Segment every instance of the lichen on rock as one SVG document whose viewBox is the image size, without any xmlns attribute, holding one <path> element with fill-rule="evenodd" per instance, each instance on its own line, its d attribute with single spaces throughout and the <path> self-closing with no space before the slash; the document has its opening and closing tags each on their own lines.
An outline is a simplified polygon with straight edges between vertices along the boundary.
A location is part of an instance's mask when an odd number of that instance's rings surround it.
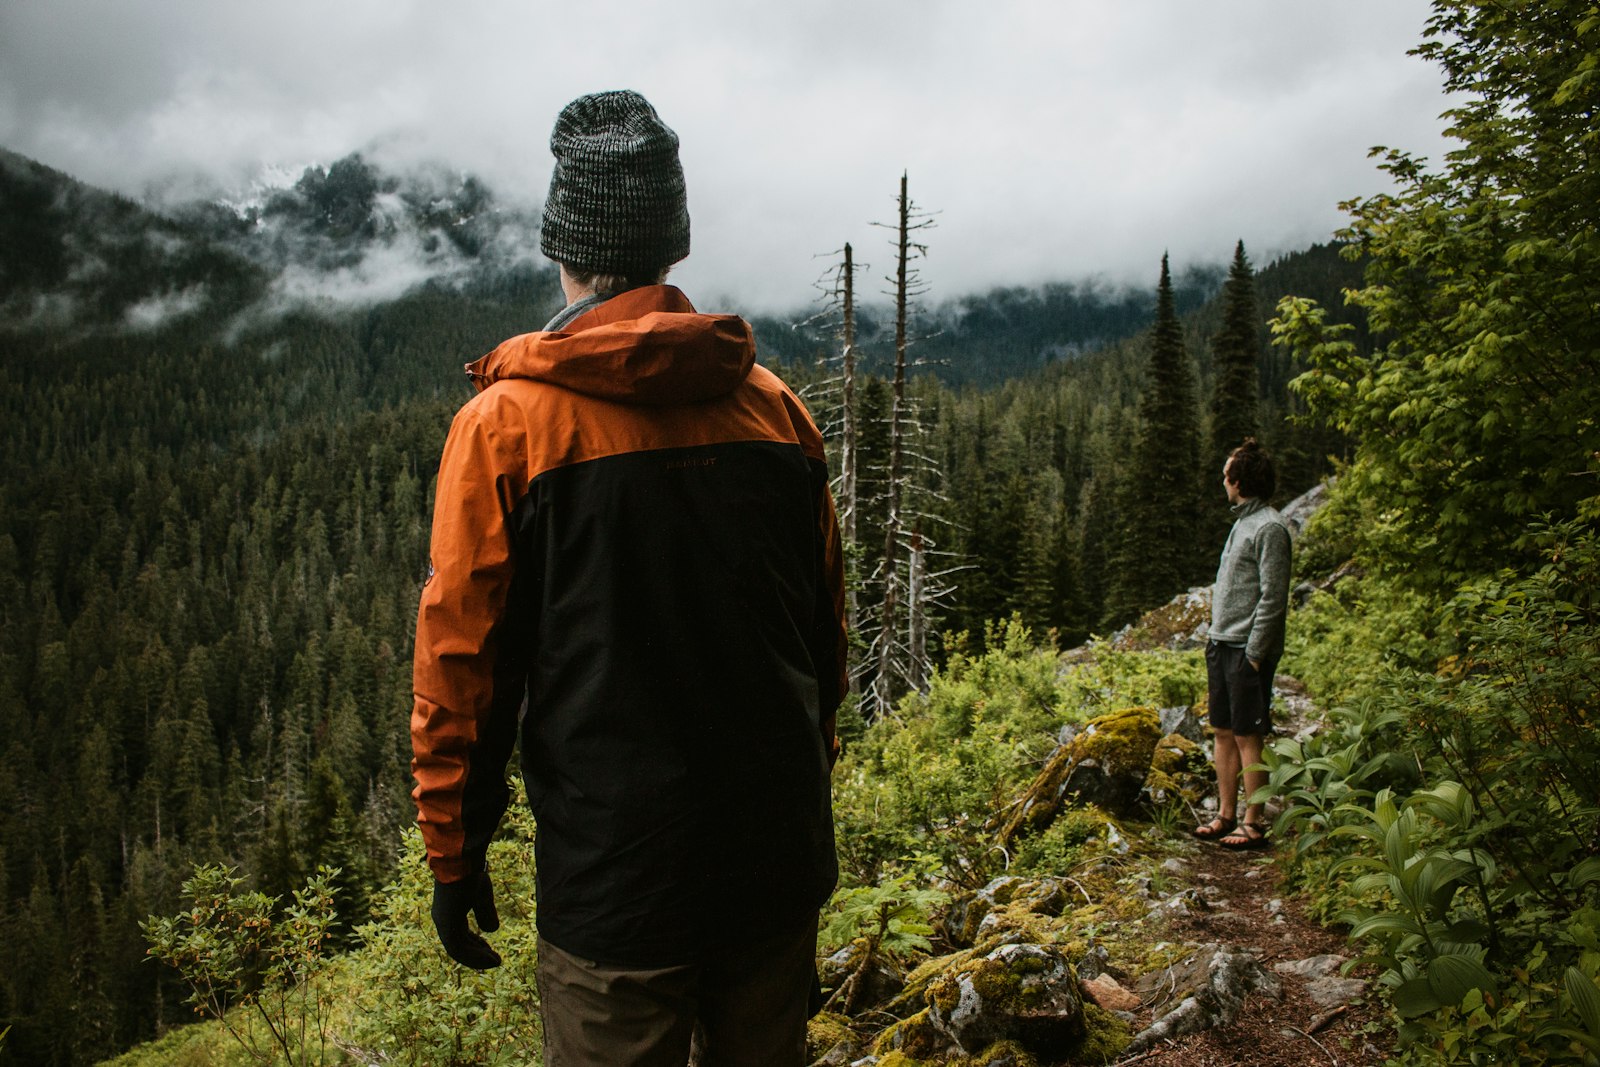
<svg viewBox="0 0 1600 1067">
<path fill-rule="evenodd" d="M 1014 1040 L 1036 1055 L 1061 1058 L 1083 1041 L 1084 1033 L 1082 1005 L 1072 967 L 1060 950 L 1040 945 L 1011 943 L 944 975 L 928 989 L 928 1021 L 963 1052 L 972 1055 L 999 1041 Z"/>
<path fill-rule="evenodd" d="M 859 1049 L 861 1040 L 850 1027 L 848 1017 L 830 1012 L 821 1012 L 807 1022 L 807 1053 L 809 1061 L 814 1063 L 820 1061 L 835 1050 L 843 1047 L 852 1053 L 848 1062 L 853 1062 L 855 1050 Z"/>
<path fill-rule="evenodd" d="M 1122 709 L 1093 719 L 1069 741 L 1059 746 L 998 829 L 999 842 L 1005 847 L 1017 834 L 1047 826 L 1067 801 L 1091 804 L 1116 815 L 1132 812 L 1150 767 L 1152 754 L 1161 735 L 1158 712 L 1154 708 L 1141 706 Z"/>
<path fill-rule="evenodd" d="M 873 1044 L 872 1054 L 887 1058 L 890 1054 L 921 1059 L 947 1055 L 952 1051 L 952 1043 L 948 1035 L 932 1023 L 931 1009 L 925 1009 L 892 1025 L 881 1033 Z"/>
</svg>

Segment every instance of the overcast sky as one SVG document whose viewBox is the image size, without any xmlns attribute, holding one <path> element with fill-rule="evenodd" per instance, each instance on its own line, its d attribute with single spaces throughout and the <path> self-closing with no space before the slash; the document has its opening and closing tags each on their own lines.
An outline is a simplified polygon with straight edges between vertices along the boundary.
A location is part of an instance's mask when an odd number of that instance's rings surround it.
<svg viewBox="0 0 1600 1067">
<path fill-rule="evenodd" d="M 0 144 L 96 184 L 134 194 L 200 173 L 237 189 L 265 163 L 298 168 L 360 150 L 387 164 L 431 158 L 483 175 L 500 193 L 542 200 L 550 169 L 547 136 L 558 109 L 582 92 L 627 87 L 642 91 L 680 135 L 694 228 L 693 253 L 673 277 L 705 307 L 726 296 L 748 305 L 792 307 L 808 302 L 825 253 L 851 241 L 876 278 L 890 270 L 888 234 L 868 224 L 892 219 L 899 174 L 908 170 L 913 200 L 939 212 L 922 272 L 935 300 L 1006 284 L 1090 277 L 1153 284 L 1163 250 L 1177 266 L 1225 260 L 1241 237 L 1257 264 L 1330 235 L 1342 221 L 1337 202 L 1386 187 L 1366 150 L 1380 143 L 1438 157 L 1444 102 L 1437 69 L 1405 53 L 1420 41 L 1429 6 L 1422 0 L 1127 0 L 991 0 L 986 4 L 940 0 L 681 0 L 677 3 L 372 0 L 279 0 L 271 5 L 214 0 L 3 0 L 0 4 Z"/>
</svg>

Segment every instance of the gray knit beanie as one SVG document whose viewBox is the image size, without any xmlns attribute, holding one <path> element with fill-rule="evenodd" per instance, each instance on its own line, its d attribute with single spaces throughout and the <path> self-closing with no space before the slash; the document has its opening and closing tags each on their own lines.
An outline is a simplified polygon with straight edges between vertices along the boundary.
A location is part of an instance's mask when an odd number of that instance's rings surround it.
<svg viewBox="0 0 1600 1067">
<path fill-rule="evenodd" d="M 629 275 L 661 269 L 686 257 L 690 249 L 690 227 L 677 135 L 664 124 L 652 106 L 637 92 L 622 90 L 585 95 L 566 106 L 557 118 L 549 144 L 556 160 L 543 216 L 541 249 L 548 258 L 575 268 L 598 273 Z"/>
</svg>

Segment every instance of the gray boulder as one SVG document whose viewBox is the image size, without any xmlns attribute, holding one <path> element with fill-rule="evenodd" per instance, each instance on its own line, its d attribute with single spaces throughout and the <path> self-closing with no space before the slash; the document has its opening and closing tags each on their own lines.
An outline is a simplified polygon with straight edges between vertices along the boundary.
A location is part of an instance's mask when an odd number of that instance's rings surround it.
<svg viewBox="0 0 1600 1067">
<path fill-rule="evenodd" d="M 1053 878 L 1029 879 L 1003 874 L 970 896 L 953 904 L 944 917 L 945 934 L 957 945 L 972 945 L 997 932 L 1007 918 L 1027 914 L 1055 917 L 1061 915 L 1070 897 L 1065 881 Z"/>
<path fill-rule="evenodd" d="M 1214 945 L 1203 949 L 1195 956 L 1151 977 L 1156 987 L 1165 986 L 1185 994 L 1172 1009 L 1160 1014 L 1154 1023 L 1134 1037 L 1123 1054 L 1135 1055 L 1152 1047 L 1158 1043 L 1232 1023 L 1239 1015 L 1247 995 L 1254 993 L 1275 997 L 1281 995 L 1281 985 L 1275 977 L 1262 969 L 1254 956 L 1246 952 L 1227 951 Z"/>
<path fill-rule="evenodd" d="M 1158 714 L 1162 736 L 1176 734 L 1196 743 L 1202 743 L 1204 739 L 1203 726 L 1199 716 L 1191 706 L 1177 706 L 1158 709 Z"/>
<path fill-rule="evenodd" d="M 1001 1041 L 1014 1041 L 1041 1057 L 1065 1058 L 1082 1042 L 1086 1029 L 1077 976 L 1068 960 L 1054 947 L 1030 944 L 1009 944 L 942 976 L 928 990 L 928 1022 L 969 1056 Z"/>
</svg>

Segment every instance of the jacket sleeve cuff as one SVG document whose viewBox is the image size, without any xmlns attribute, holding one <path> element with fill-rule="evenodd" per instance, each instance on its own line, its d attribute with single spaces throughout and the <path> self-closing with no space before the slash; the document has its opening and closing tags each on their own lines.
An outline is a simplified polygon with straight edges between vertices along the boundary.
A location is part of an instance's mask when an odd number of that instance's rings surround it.
<svg viewBox="0 0 1600 1067">
<path fill-rule="evenodd" d="M 427 858 L 428 865 L 437 881 L 448 883 L 463 880 L 470 874 L 470 866 L 464 857 L 459 856 L 447 857 L 431 856 Z"/>
</svg>

